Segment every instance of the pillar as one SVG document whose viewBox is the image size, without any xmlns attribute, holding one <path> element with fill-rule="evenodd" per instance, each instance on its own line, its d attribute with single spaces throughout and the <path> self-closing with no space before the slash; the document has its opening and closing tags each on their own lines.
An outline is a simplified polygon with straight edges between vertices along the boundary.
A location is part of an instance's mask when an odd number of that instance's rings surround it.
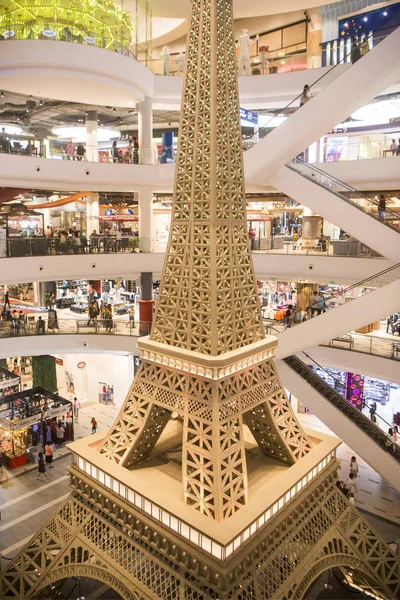
<svg viewBox="0 0 400 600">
<path fill-rule="evenodd" d="M 43 282 L 33 282 L 34 302 L 34 306 L 38 306 L 43 307 L 44 305 L 44 286 Z"/>
<path fill-rule="evenodd" d="M 318 215 L 314 212 L 306 207 L 303 208 L 302 229 L 302 237 L 303 241 L 319 239 L 321 234 L 321 229 L 323 220 L 321 216 Z"/>
<path fill-rule="evenodd" d="M 97 110 L 91 110 L 87 112 L 86 123 L 86 154 L 88 162 L 98 162 L 98 133 Z"/>
<path fill-rule="evenodd" d="M 141 273 L 140 281 L 141 295 L 139 302 L 139 318 L 140 322 L 139 329 L 139 335 L 144 336 L 150 334 L 151 325 L 153 318 L 154 307 L 153 290 L 153 276 L 151 272 Z"/>
<path fill-rule="evenodd" d="M 145 97 L 143 102 L 139 103 L 138 120 L 139 146 L 139 160 L 140 164 L 154 164 L 153 147 L 153 134 L 152 103 L 152 99 L 148 97 Z"/>
<path fill-rule="evenodd" d="M 321 67 L 322 63 L 322 50 L 321 46 L 322 38 L 322 20 L 319 8 L 309 11 L 311 22 L 308 27 L 307 40 L 307 68 L 309 69 Z"/>
<path fill-rule="evenodd" d="M 86 234 L 88 238 L 94 232 L 99 233 L 99 193 L 91 193 L 87 195 L 86 210 L 86 220 L 87 218 L 86 227 Z"/>
<path fill-rule="evenodd" d="M 141 252 L 152 252 L 154 246 L 153 223 L 153 194 L 151 188 L 145 187 L 147 188 L 142 188 L 139 194 L 139 248 Z"/>
</svg>

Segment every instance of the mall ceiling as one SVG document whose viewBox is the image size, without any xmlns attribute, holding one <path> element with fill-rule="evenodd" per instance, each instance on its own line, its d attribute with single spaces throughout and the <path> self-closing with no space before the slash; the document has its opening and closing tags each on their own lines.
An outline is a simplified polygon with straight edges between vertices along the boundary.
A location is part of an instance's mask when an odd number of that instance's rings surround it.
<svg viewBox="0 0 400 600">
<path fill-rule="evenodd" d="M 2 90 L 0 94 L 0 123 L 21 126 L 25 131 L 36 134 L 40 138 L 48 135 L 54 127 L 73 125 L 77 126 L 85 124 L 87 110 L 96 110 L 98 114 L 99 126 L 103 126 L 120 129 L 122 133 L 131 129 L 137 130 L 138 116 L 135 109 L 123 109 L 110 106 L 104 107 L 67 102 L 56 101 L 13 93 Z M 175 127 L 179 119 L 179 111 L 153 110 L 153 117 L 154 127 Z"/>
</svg>

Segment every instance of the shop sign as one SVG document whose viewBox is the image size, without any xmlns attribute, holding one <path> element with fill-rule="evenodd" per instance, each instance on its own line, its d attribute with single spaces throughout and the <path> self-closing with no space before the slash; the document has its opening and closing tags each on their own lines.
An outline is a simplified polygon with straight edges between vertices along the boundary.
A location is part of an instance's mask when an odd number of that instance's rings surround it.
<svg viewBox="0 0 400 600">
<path fill-rule="evenodd" d="M 85 368 L 86 364 L 86 363 L 82 361 L 83 362 L 79 362 L 77 365 L 78 368 L 81 369 Z"/>
<path fill-rule="evenodd" d="M 7 428 L 13 431 L 16 431 L 21 429 L 35 424 L 40 422 L 42 416 L 40 412 L 37 414 L 32 416 L 14 423 L 9 423 Z M 54 408 L 46 412 L 46 418 L 50 418 L 65 414 L 71 410 L 71 406 L 64 405 Z"/>
<path fill-rule="evenodd" d="M 100 215 L 100 220 L 111 221 L 134 221 L 134 222 L 138 221 L 138 216 L 132 215 L 126 215 L 121 214 L 117 215 Z"/>
<path fill-rule="evenodd" d="M 259 118 L 258 113 L 253 112 L 245 109 L 244 108 L 240 108 L 240 119 L 246 122 L 250 123 L 254 125 L 258 125 L 258 120 Z"/>
<path fill-rule="evenodd" d="M 58 358 L 56 358 L 55 361 L 57 365 L 63 366 L 63 360 Z"/>
</svg>

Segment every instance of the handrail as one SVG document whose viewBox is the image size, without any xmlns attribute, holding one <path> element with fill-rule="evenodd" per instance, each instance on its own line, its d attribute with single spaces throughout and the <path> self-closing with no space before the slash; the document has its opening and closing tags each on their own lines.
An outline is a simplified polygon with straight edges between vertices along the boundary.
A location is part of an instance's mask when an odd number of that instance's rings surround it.
<svg viewBox="0 0 400 600">
<path fill-rule="evenodd" d="M 317 361 L 304 351 L 302 351 L 302 355 L 303 354 L 319 368 L 325 372 L 328 375 L 345 391 L 346 387 L 339 379 L 335 377 L 324 367 L 317 362 Z M 376 412 L 375 413 L 388 427 L 392 426 L 387 421 Z M 362 398 L 362 404 L 363 408 L 369 408 L 369 407 Z M 331 389 L 332 389 L 321 377 L 320 379 Z M 314 374 L 319 377 L 315 372 Z M 363 415 L 369 421 L 369 419 Z"/>
<path fill-rule="evenodd" d="M 342 297 L 348 292 L 359 287 L 366 287 L 365 284 L 370 283 L 374 280 L 378 279 L 400 268 L 400 262 L 371 276 L 352 285 L 345 288 L 340 292 L 337 292 L 327 297 L 324 297 L 324 301 L 325 305 L 327 302 L 336 298 Z M 293 312 L 293 322 L 296 323 L 295 315 L 299 315 L 305 311 L 308 313 L 311 311 L 318 309 L 318 306 L 314 304 L 303 307 L 302 309 L 298 309 Z M 400 279 L 400 271 L 398 277 Z M 376 287 L 382 287 L 377 285 Z M 384 284 L 385 286 L 388 282 Z"/>
<path fill-rule="evenodd" d="M 346 410 L 341 412 L 352 421 L 352 423 L 361 428 L 359 424 L 350 415 L 352 414 L 365 425 L 362 428 L 363 432 L 367 434 L 373 442 L 380 446 L 386 453 L 400 464 L 400 453 L 395 454 L 389 451 L 389 447 L 394 443 L 386 433 L 379 428 L 379 426 L 367 417 L 340 394 L 309 368 L 301 359 L 294 355 L 290 355 L 282 360 L 310 385 L 314 387 L 312 383 L 306 378 L 305 374 L 317 381 L 319 386 L 329 392 L 326 396 L 320 392 L 328 401 L 335 404 L 328 398 L 334 396 Z M 316 361 L 303 352 L 309 359 L 316 363 Z M 372 431 L 376 436 L 370 434 L 369 431 Z M 386 445 L 389 440 L 390 444 Z M 318 393 L 318 388 L 315 388 Z M 335 407 L 340 410 L 338 406 Z"/>
<path fill-rule="evenodd" d="M 323 182 L 313 179 L 313 173 L 310 178 L 306 173 L 302 173 L 301 170 L 297 170 L 294 165 L 299 164 L 312 172 L 314 171 L 326 179 L 335 183 L 339 186 L 348 190 L 353 194 L 357 194 L 357 198 L 362 198 L 379 208 L 379 203 L 378 201 L 335 177 L 327 173 L 321 169 L 305 161 L 298 156 L 287 163 L 285 166 L 316 184 L 325 189 L 349 203 L 365 213 L 366 212 L 363 207 L 354 202 L 340 191 L 335 190 L 323 184 Z M 399 214 L 389 208 L 385 208 L 385 212 L 391 214 L 394 218 L 399 219 Z M 382 223 L 400 233 L 400 229 L 383 220 Z M 378 218 L 370 213 L 366 213 L 371 217 L 376 219 Z"/>
<path fill-rule="evenodd" d="M 338 66 L 343 63 L 344 64 L 346 63 L 346 59 L 351 55 L 351 50 L 336 64 L 331 66 L 331 68 L 323 74 L 317 79 L 309 86 L 310 89 L 323 79 L 329 74 Z M 263 130 L 268 129 L 268 125 L 276 116 L 276 114 L 268 120 L 266 124 L 259 128 L 250 135 L 242 138 L 242 142 L 253 138 L 260 133 L 259 132 Z M 378 32 L 382 30 L 387 29 L 387 24 L 399 14 L 400 10 L 391 16 L 389 20 L 384 24 L 371 33 L 366 39 L 368 40 L 373 39 L 374 35 Z M 282 109 L 279 110 L 279 113 L 283 113 L 295 102 L 302 96 L 302 92 L 293 99 Z M 396 26 L 395 29 L 391 29 L 389 35 L 397 28 Z"/>
</svg>

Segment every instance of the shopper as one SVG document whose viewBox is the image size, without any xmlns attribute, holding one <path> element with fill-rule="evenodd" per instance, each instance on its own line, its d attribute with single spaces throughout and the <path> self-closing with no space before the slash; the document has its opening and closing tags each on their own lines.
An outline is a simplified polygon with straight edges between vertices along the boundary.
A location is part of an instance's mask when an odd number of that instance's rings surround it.
<svg viewBox="0 0 400 600">
<path fill-rule="evenodd" d="M 376 427 L 380 428 L 380 426 L 376 416 L 376 414 L 373 414 L 371 418 L 371 420 L 376 426 Z"/>
<path fill-rule="evenodd" d="M 377 405 L 375 401 L 373 401 L 371 405 L 369 407 L 370 417 L 372 421 L 372 418 L 375 414 L 377 409 Z"/>
<path fill-rule="evenodd" d="M 52 465 L 53 459 L 53 452 L 51 443 L 47 442 L 45 446 L 45 462 L 48 466 L 49 468 L 53 468 L 53 463 Z"/>
<path fill-rule="evenodd" d="M 293 305 L 288 305 L 287 312 L 286 310 L 285 320 L 287 328 L 291 328 L 293 326 L 294 314 L 293 309 Z"/>
<path fill-rule="evenodd" d="M 76 398 L 78 397 L 74 397 L 73 405 L 74 413 L 74 417 L 78 422 L 79 418 L 80 403 L 79 400 Z"/>
<path fill-rule="evenodd" d="M 25 375 L 26 371 L 26 361 L 25 357 L 21 357 L 20 362 L 20 364 L 21 374 Z"/>
<path fill-rule="evenodd" d="M 312 295 L 310 297 L 310 316 L 313 317 L 320 314 L 319 307 L 319 303 L 320 299 L 319 296 L 316 291 L 313 291 Z"/>
<path fill-rule="evenodd" d="M 362 56 L 366 55 L 369 51 L 369 46 L 368 37 L 365 37 L 361 44 L 361 52 Z"/>
<path fill-rule="evenodd" d="M 98 306 L 96 301 L 94 299 L 89 306 L 89 319 L 87 325 L 89 326 L 91 325 L 96 326 L 98 314 L 99 314 Z"/>
<path fill-rule="evenodd" d="M 66 147 L 66 152 L 67 160 L 75 160 L 75 144 L 70 140 Z"/>
<path fill-rule="evenodd" d="M 310 89 L 308 85 L 304 85 L 303 91 L 300 98 L 300 107 L 307 103 L 312 97 L 312 95 Z"/>
<path fill-rule="evenodd" d="M 38 321 L 36 325 L 36 332 L 38 335 L 43 334 L 45 334 L 45 321 L 41 318 L 43 317 L 39 316 Z"/>
<path fill-rule="evenodd" d="M 318 314 L 325 313 L 327 310 L 327 304 L 325 298 L 325 297 L 322 291 L 319 291 L 318 298 Z"/>
<path fill-rule="evenodd" d="M 385 198 L 383 194 L 380 194 L 379 198 L 378 211 L 379 219 L 380 221 L 384 221 L 386 212 L 386 202 Z"/>
<path fill-rule="evenodd" d="M 97 427 L 98 427 L 96 419 L 93 416 L 91 420 L 92 430 L 92 434 L 95 434 L 97 431 Z"/>
<path fill-rule="evenodd" d="M 38 474 L 35 478 L 36 480 L 40 479 L 41 474 L 45 475 L 44 476 L 44 479 L 49 479 L 49 477 L 46 471 L 45 463 L 42 452 L 38 452 Z"/>
<path fill-rule="evenodd" d="M 62 447 L 64 440 L 65 429 L 64 428 L 61 423 L 62 422 L 59 422 L 56 428 L 57 445 L 58 443 L 59 447 Z"/>
<path fill-rule="evenodd" d="M 9 294 L 8 289 L 5 293 L 4 298 L 4 309 L 8 306 L 9 309 L 11 309 L 10 301 L 9 298 Z"/>
<path fill-rule="evenodd" d="M 351 457 L 350 468 L 350 474 L 353 474 L 355 478 L 357 478 L 359 474 L 359 468 L 357 460 L 355 456 L 353 456 Z"/>
<path fill-rule="evenodd" d="M 76 156 L 78 161 L 82 161 L 84 159 L 85 153 L 86 152 L 85 147 L 81 144 L 79 144 L 76 151 Z"/>
<path fill-rule="evenodd" d="M 354 498 L 354 494 L 359 492 L 355 483 L 355 475 L 351 473 L 350 472 L 349 478 L 347 483 L 348 495 L 349 502 L 354 505 L 355 503 Z"/>
<path fill-rule="evenodd" d="M 390 149 L 392 152 L 392 156 L 394 156 L 396 154 L 397 150 L 397 145 L 395 139 L 392 139 L 392 143 L 391 144 Z"/>
<path fill-rule="evenodd" d="M 387 433 L 388 439 L 385 445 L 387 446 L 388 450 L 389 453 L 394 454 L 395 450 L 394 436 L 393 429 L 390 427 L 388 430 L 388 435 Z"/>
<path fill-rule="evenodd" d="M 358 43 L 357 39 L 353 38 L 353 43 L 351 51 L 351 60 L 352 64 L 353 64 L 358 61 L 361 57 L 361 53 L 359 44 Z"/>
<path fill-rule="evenodd" d="M 117 140 L 114 140 L 113 144 L 112 145 L 112 160 L 114 163 L 118 162 L 118 153 Z"/>
<path fill-rule="evenodd" d="M 321 236 L 318 242 L 318 246 L 320 247 L 321 251 L 322 252 L 326 252 L 327 248 L 327 241 L 324 235 L 321 235 Z"/>
</svg>

